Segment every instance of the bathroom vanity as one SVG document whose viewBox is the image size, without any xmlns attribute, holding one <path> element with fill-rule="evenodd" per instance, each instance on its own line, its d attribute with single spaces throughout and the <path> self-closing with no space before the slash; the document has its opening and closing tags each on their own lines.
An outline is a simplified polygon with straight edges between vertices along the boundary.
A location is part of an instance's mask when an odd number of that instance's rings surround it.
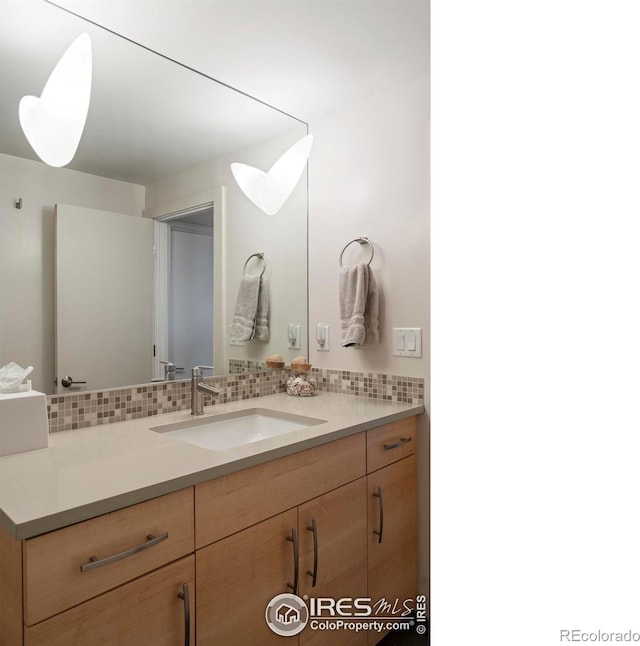
<svg viewBox="0 0 640 646">
<path fill-rule="evenodd" d="M 0 645 L 13 646 L 88 644 L 214 645 L 290 643 L 311 644 L 374 644 L 385 635 L 369 631 L 323 632 L 307 628 L 295 637 L 280 637 L 268 629 L 264 611 L 274 595 L 290 592 L 311 597 L 367 597 L 390 600 L 415 598 L 417 581 L 416 519 L 416 415 L 424 412 L 422 405 L 399 404 L 326 393 L 305 401 L 281 395 L 217 406 L 206 416 L 212 419 L 256 407 L 281 414 L 302 414 L 321 421 L 316 425 L 220 451 L 208 450 L 148 429 L 190 422 L 186 411 L 53 435 L 50 448 L 0 459 Z"/>
</svg>

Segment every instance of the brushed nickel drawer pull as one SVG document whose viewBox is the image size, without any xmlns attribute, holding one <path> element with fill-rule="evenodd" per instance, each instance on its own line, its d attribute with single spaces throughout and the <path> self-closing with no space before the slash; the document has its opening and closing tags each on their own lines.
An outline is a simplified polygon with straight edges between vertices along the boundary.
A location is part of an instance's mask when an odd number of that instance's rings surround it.
<svg viewBox="0 0 640 646">
<path fill-rule="evenodd" d="M 293 543 L 294 574 L 294 583 L 287 582 L 287 587 L 291 589 L 294 595 L 297 595 L 298 590 L 299 572 L 299 550 L 298 537 L 296 528 L 291 528 L 291 536 L 287 536 L 287 540 Z"/>
<path fill-rule="evenodd" d="M 178 597 L 184 601 L 185 630 L 185 635 L 184 642 L 185 646 L 190 646 L 190 605 L 189 590 L 188 583 L 184 583 L 182 591 L 178 593 Z"/>
<path fill-rule="evenodd" d="M 166 532 L 158 536 L 150 534 L 147 537 L 147 542 L 111 556 L 100 559 L 96 556 L 90 557 L 89 562 L 81 565 L 81 572 L 86 572 L 115 562 L 128 557 L 145 550 L 167 539 L 169 534 Z"/>
<path fill-rule="evenodd" d="M 318 538 L 317 523 L 316 519 L 312 519 L 312 525 L 307 527 L 308 530 L 313 532 L 314 556 L 313 571 L 307 569 L 307 574 L 312 577 L 312 587 L 316 586 L 318 570 Z"/>
<path fill-rule="evenodd" d="M 378 543 L 382 543 L 383 533 L 383 499 L 382 488 L 378 485 L 376 492 L 374 492 L 373 496 L 378 498 L 379 502 L 380 521 L 378 530 L 373 530 L 374 534 L 378 535 Z"/>
<path fill-rule="evenodd" d="M 402 437 L 398 442 L 391 444 L 384 444 L 383 447 L 385 451 L 391 450 L 397 448 L 406 444 L 410 442 L 412 438 L 410 437 L 406 438 Z"/>
</svg>

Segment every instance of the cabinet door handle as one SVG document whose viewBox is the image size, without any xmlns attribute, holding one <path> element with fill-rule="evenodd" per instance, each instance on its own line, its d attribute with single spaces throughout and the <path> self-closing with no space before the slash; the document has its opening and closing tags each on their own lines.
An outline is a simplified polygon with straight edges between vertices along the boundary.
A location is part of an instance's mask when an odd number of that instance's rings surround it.
<svg viewBox="0 0 640 646">
<path fill-rule="evenodd" d="M 379 485 L 373 495 L 378 498 L 379 502 L 380 521 L 378 530 L 373 530 L 374 534 L 378 535 L 378 543 L 382 543 L 383 533 L 383 519 L 384 515 L 383 508 L 383 498 L 382 489 Z"/>
<path fill-rule="evenodd" d="M 386 451 L 394 449 L 404 445 L 410 442 L 412 439 L 411 437 L 405 438 L 406 437 L 401 437 L 399 441 L 392 444 L 384 444 L 382 448 Z"/>
<path fill-rule="evenodd" d="M 296 528 L 292 528 L 291 532 L 291 536 L 287 536 L 287 540 L 293 542 L 294 575 L 294 580 L 293 584 L 288 581 L 287 585 L 293 592 L 296 596 L 298 591 L 299 569 L 299 553 L 298 536 Z"/>
<path fill-rule="evenodd" d="M 190 605 L 189 590 L 188 583 L 184 583 L 183 586 L 182 592 L 179 592 L 177 596 L 184 601 L 184 613 L 185 633 L 184 642 L 185 646 L 190 646 Z"/>
<path fill-rule="evenodd" d="M 145 550 L 167 539 L 169 534 L 166 532 L 158 536 L 150 534 L 147 537 L 147 541 L 144 543 L 114 555 L 100 559 L 96 556 L 91 556 L 89 562 L 81 565 L 81 572 L 86 572 L 115 562 L 128 557 Z"/>
<path fill-rule="evenodd" d="M 317 523 L 316 519 L 312 519 L 312 525 L 307 527 L 308 530 L 313 532 L 314 556 L 313 571 L 307 569 L 307 574 L 312 577 L 312 587 L 316 586 L 317 577 L 318 569 L 318 538 Z"/>
</svg>

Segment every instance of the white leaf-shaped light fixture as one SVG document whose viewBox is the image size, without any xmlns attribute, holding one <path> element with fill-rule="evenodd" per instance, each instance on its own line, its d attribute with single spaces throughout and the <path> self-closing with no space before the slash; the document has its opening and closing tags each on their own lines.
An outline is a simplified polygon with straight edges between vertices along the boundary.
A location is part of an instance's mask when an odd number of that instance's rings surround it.
<svg viewBox="0 0 640 646">
<path fill-rule="evenodd" d="M 266 173 L 260 169 L 241 163 L 231 163 L 231 169 L 232 173 L 239 187 L 252 202 L 268 215 L 275 215 L 292 193 L 302 174 L 310 154 L 313 141 L 313 135 L 307 135 L 296 143 L 283 154 Z"/>
<path fill-rule="evenodd" d="M 86 32 L 75 39 L 62 56 L 49 77 L 40 96 L 23 96 L 19 104 L 19 118 L 22 129 L 31 146 L 40 159 L 50 166 L 59 167 L 64 166 L 72 160 L 77 150 L 85 125 L 90 101 L 92 74 L 92 50 L 90 37 Z"/>
</svg>

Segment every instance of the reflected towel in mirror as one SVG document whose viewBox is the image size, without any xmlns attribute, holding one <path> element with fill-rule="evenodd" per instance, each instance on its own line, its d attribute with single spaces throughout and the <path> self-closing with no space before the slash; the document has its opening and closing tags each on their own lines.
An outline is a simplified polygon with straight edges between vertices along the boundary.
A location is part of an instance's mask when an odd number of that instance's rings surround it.
<svg viewBox="0 0 640 646">
<path fill-rule="evenodd" d="M 268 314 L 268 296 L 266 284 L 259 275 L 244 274 L 240 282 L 233 320 L 230 331 L 231 339 L 242 341 L 248 341 L 254 339 L 264 341 L 269 341 Z"/>
<path fill-rule="evenodd" d="M 261 277 L 252 275 L 244 274 L 240 283 L 236 302 L 234 316 L 230 331 L 230 335 L 232 339 L 240 341 L 248 341 L 253 337 L 254 331 L 258 300 L 260 289 Z"/>
<path fill-rule="evenodd" d="M 269 301 L 267 284 L 263 277 L 260 282 L 257 306 L 253 339 L 266 342 L 269 341 L 268 313 Z"/>
</svg>

